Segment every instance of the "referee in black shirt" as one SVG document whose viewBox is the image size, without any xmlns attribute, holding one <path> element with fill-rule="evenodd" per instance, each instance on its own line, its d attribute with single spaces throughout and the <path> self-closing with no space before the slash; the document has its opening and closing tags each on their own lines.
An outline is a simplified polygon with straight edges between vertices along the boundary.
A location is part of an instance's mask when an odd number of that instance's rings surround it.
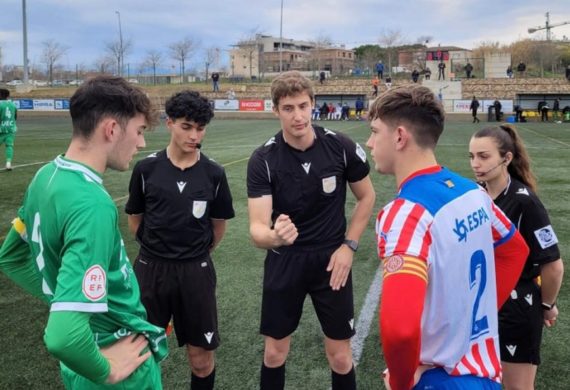
<svg viewBox="0 0 570 390">
<path fill-rule="evenodd" d="M 138 162 L 134 168 L 129 187 L 129 197 L 126 207 L 129 226 L 140 245 L 140 251 L 133 267 L 141 288 L 141 298 L 151 323 L 166 328 L 172 317 L 179 346 L 186 346 L 192 372 L 191 389 L 213 389 L 215 376 L 214 351 L 219 344 L 216 298 L 216 274 L 210 254 L 223 237 L 226 227 L 226 220 L 234 217 L 231 195 L 224 168 L 199 151 L 207 126 L 213 116 L 213 112 L 206 98 L 193 91 L 183 91 L 172 96 L 166 103 L 167 127 L 171 133 L 170 142 L 166 149 L 153 154 Z"/>
<path fill-rule="evenodd" d="M 260 381 L 262 389 L 283 389 L 285 381 L 285 363 L 290 347 L 291 335 L 298 325 L 306 295 L 310 295 L 325 336 L 324 341 L 327 359 L 331 368 L 333 389 L 356 389 L 350 339 L 354 334 L 354 314 L 351 272 L 354 252 L 358 249 L 358 241 L 370 218 L 375 198 L 375 194 L 369 176 L 369 167 L 364 150 L 346 136 L 311 124 L 311 114 L 315 101 L 311 82 L 297 71 L 283 73 L 273 81 L 271 91 L 275 114 L 280 120 L 282 130 L 255 151 L 249 160 L 247 178 L 250 233 L 255 246 L 268 250 L 265 264 L 260 332 L 265 336 L 265 349 Z M 346 183 L 357 200 L 348 229 L 345 215 Z"/>
</svg>

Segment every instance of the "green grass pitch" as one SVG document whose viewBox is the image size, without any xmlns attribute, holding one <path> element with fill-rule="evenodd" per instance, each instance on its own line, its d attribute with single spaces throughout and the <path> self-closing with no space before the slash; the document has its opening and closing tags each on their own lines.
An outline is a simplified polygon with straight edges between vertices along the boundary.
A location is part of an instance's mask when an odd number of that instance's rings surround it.
<svg viewBox="0 0 570 390">
<path fill-rule="evenodd" d="M 216 389 L 257 389 L 263 350 L 262 338 L 258 333 L 264 251 L 252 247 L 248 233 L 247 200 L 245 179 L 247 161 L 252 151 L 280 128 L 277 120 L 215 120 L 209 125 L 202 151 L 225 166 L 233 195 L 236 217 L 229 222 L 226 236 L 213 256 L 217 268 L 220 330 L 222 343 L 217 352 Z M 3 339 L 0 349 L 0 389 L 61 389 L 58 364 L 45 350 L 42 338 L 48 310 L 42 303 L 27 295 L 0 273 L 0 331 Z M 518 128 L 528 147 L 539 182 L 539 194 L 548 209 L 561 246 L 563 260 L 569 258 L 570 230 L 569 214 L 570 204 L 570 126 L 563 124 L 524 123 Z M 70 121 L 68 117 L 37 117 L 21 116 L 16 141 L 13 172 L 0 171 L 0 242 L 5 235 L 20 203 L 27 185 L 39 167 L 64 151 L 70 138 Z M 287 389 L 330 389 L 330 374 L 324 354 L 320 327 L 309 301 L 300 325 L 294 335 L 287 365 Z M 538 370 L 537 389 L 568 389 L 570 380 L 570 296 L 567 272 L 559 300 L 560 318 L 555 328 L 545 330 L 542 353 L 543 366 Z M 471 125 L 467 118 L 449 120 L 437 150 L 440 163 L 471 178 L 467 147 L 471 133 L 486 124 Z M 367 337 L 361 336 L 362 344 L 358 351 L 357 380 L 360 390 L 382 389 L 381 372 L 384 367 L 377 325 L 377 311 L 374 307 L 374 315 Z M 374 243 L 373 216 L 363 237 L 353 267 L 356 321 L 361 313 L 378 265 Z M 124 208 L 130 172 L 107 172 L 103 182 L 118 205 L 121 217 L 121 226 L 130 258 L 134 259 L 138 247 L 127 230 Z M 162 364 L 164 389 L 188 389 L 189 370 L 184 350 L 176 347 L 172 336 L 170 357 Z M 321 122 L 331 129 L 345 132 L 364 146 L 369 133 L 367 122 Z M 373 172 L 371 176 L 377 192 L 377 204 L 374 213 L 395 195 L 394 178 L 381 176 Z M 146 136 L 147 148 L 136 157 L 141 158 L 151 151 L 156 151 L 165 147 L 170 136 L 162 126 Z M 347 213 L 351 211 L 354 199 L 348 195 Z M 3 147 L 0 159 L 3 167 Z"/>
</svg>

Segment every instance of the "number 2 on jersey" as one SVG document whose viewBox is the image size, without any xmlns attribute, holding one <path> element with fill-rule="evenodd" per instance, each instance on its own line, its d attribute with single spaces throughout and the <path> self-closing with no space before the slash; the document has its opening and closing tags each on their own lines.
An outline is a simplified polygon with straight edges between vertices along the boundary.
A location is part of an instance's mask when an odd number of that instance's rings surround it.
<svg viewBox="0 0 570 390">
<path fill-rule="evenodd" d="M 470 262 L 470 276 L 469 280 L 470 284 L 470 289 L 477 287 L 477 293 L 472 312 L 471 340 L 474 340 L 483 334 L 488 333 L 489 329 L 488 320 L 486 315 L 477 318 L 480 301 L 486 286 L 487 279 L 486 260 L 484 252 L 481 250 L 477 250 L 472 254 Z"/>
</svg>

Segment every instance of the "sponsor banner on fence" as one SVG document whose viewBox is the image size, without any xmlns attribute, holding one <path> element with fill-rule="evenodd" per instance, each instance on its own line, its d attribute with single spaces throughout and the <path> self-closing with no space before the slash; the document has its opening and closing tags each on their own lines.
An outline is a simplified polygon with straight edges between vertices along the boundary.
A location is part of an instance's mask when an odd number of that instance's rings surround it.
<svg viewBox="0 0 570 390">
<path fill-rule="evenodd" d="M 55 106 L 54 101 L 53 99 L 34 99 L 33 102 L 33 110 L 36 111 L 53 111 Z"/>
<path fill-rule="evenodd" d="M 453 113 L 470 113 L 471 111 L 470 107 L 471 103 L 471 100 L 453 100 Z M 501 111 L 504 113 L 513 113 L 513 100 L 499 100 L 502 106 Z M 488 107 L 494 104 L 494 100 L 479 100 L 480 104 L 478 111 L 480 113 L 487 113 Z"/>
<path fill-rule="evenodd" d="M 239 110 L 242 111 L 264 111 L 265 107 L 265 105 L 264 100 L 240 100 L 239 103 Z"/>
<path fill-rule="evenodd" d="M 19 110 L 48 111 L 69 110 L 69 99 L 15 99 L 14 102 L 16 106 Z"/>
<path fill-rule="evenodd" d="M 14 102 L 16 106 L 19 110 L 32 110 L 34 109 L 33 100 L 31 99 L 15 99 Z"/>
<path fill-rule="evenodd" d="M 55 110 L 69 110 L 69 100 L 67 99 L 55 99 Z"/>
<path fill-rule="evenodd" d="M 269 111 L 269 112 L 273 111 L 273 104 L 272 100 L 265 100 L 264 103 L 264 111 Z"/>
<path fill-rule="evenodd" d="M 215 100 L 214 101 L 214 109 L 217 110 L 239 110 L 239 101 L 234 99 L 217 99 Z"/>
</svg>

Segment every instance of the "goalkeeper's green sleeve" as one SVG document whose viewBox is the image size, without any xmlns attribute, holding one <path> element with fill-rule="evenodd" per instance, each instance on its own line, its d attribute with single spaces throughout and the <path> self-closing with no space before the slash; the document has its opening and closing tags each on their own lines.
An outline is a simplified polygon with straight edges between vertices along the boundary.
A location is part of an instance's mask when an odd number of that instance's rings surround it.
<svg viewBox="0 0 570 390">
<path fill-rule="evenodd" d="M 13 225 L 8 233 L 6 238 L 0 249 L 0 270 L 18 285 L 33 295 L 47 302 L 48 300 L 46 296 L 42 291 L 42 279 L 31 253 L 28 243 L 24 240 L 23 235 L 25 235 L 25 226 L 18 218 L 14 220 Z"/>
<path fill-rule="evenodd" d="M 96 383 L 101 384 L 105 382 L 110 373 L 110 364 L 100 351 L 94 340 L 93 334 L 89 326 L 89 322 L 90 314 L 80 312 L 59 311 L 50 313 L 47 326 L 45 330 L 44 341 L 49 352 L 76 373 Z"/>
</svg>

